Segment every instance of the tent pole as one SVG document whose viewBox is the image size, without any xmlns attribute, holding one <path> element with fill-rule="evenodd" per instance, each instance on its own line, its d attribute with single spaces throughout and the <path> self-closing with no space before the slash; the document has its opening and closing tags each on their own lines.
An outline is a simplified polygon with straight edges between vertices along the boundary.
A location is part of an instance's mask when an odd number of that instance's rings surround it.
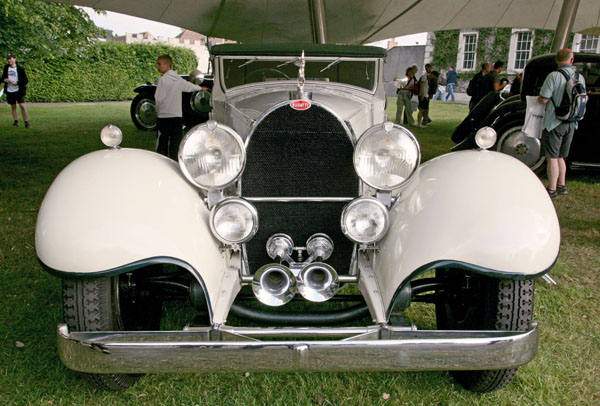
<svg viewBox="0 0 600 406">
<path fill-rule="evenodd" d="M 325 18 L 325 11 L 324 0 L 309 0 L 309 6 L 311 19 L 311 23 L 313 32 L 313 43 L 323 44 L 327 43 L 327 30 Z"/>
<path fill-rule="evenodd" d="M 555 52 L 567 46 L 567 42 L 571 33 L 573 25 L 577 12 L 579 4 L 579 0 L 564 0 L 557 25 L 556 31 L 550 52 Z"/>
</svg>

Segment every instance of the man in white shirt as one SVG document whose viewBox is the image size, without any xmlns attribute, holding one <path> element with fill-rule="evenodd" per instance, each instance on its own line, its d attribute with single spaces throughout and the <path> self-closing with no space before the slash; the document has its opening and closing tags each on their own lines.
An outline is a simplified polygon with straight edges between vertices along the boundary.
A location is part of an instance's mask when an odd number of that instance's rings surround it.
<svg viewBox="0 0 600 406">
<path fill-rule="evenodd" d="M 24 122 L 26 128 L 30 128 L 28 113 L 25 104 L 25 98 L 28 79 L 25 71 L 22 67 L 17 65 L 15 56 L 10 52 L 7 56 L 8 64 L 5 65 L 3 70 L 2 79 L 5 85 L 4 90 L 7 97 L 7 102 L 11 107 L 13 119 L 14 119 L 13 126 L 19 127 L 18 118 L 17 104 L 19 105 Z"/>
<path fill-rule="evenodd" d="M 177 161 L 179 146 L 183 136 L 182 131 L 182 92 L 202 91 L 206 91 L 208 88 L 196 85 L 183 79 L 176 71 L 172 70 L 172 58 L 168 55 L 160 55 L 157 60 L 157 70 L 164 75 L 156 80 L 157 88 L 155 94 L 155 108 L 157 115 L 157 152 L 170 158 Z"/>
</svg>

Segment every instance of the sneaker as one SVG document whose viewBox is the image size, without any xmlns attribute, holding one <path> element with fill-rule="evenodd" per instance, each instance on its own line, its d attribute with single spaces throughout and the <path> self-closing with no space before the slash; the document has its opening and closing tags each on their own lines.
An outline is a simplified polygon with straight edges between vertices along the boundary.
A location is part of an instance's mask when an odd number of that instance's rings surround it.
<svg viewBox="0 0 600 406">
<path fill-rule="evenodd" d="M 13 126 L 15 127 L 18 127 L 19 125 L 18 120 L 16 120 L 13 122 Z"/>
<path fill-rule="evenodd" d="M 558 197 L 558 194 L 556 190 L 554 190 L 546 189 L 550 198 L 554 200 L 555 199 Z"/>
<path fill-rule="evenodd" d="M 566 185 L 557 185 L 557 191 L 556 189 L 557 194 L 562 195 L 568 195 L 568 191 Z"/>
<path fill-rule="evenodd" d="M 423 124 L 417 124 L 416 127 L 420 128 L 424 128 L 427 126 Z"/>
<path fill-rule="evenodd" d="M 431 123 L 433 121 L 430 119 L 424 119 L 423 122 L 424 125 Z"/>
<path fill-rule="evenodd" d="M 28 121 L 25 121 L 25 128 L 31 128 L 31 126 Z"/>
</svg>

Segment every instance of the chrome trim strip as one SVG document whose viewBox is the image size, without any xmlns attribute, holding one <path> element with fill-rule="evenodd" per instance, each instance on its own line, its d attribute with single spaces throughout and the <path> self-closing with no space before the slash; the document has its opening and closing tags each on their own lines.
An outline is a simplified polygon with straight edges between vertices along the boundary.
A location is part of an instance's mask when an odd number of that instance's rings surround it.
<svg viewBox="0 0 600 406">
<path fill-rule="evenodd" d="M 198 372 L 237 371 L 293 371 L 297 370 L 316 371 L 403 370 L 466 370 L 515 368 L 532 360 L 537 353 L 539 331 L 535 323 L 529 331 L 411 331 L 407 329 L 376 325 L 375 331 L 364 331 L 358 336 L 342 340 L 290 340 L 299 330 L 291 330 L 287 340 L 275 341 L 259 341 L 236 333 L 235 329 L 206 328 L 188 331 L 128 332 L 69 332 L 68 327 L 63 324 L 58 326 L 58 345 L 60 358 L 67 367 L 83 372 L 98 373 Z M 314 328 L 304 331 L 310 335 Z"/>
<path fill-rule="evenodd" d="M 245 197 L 244 195 L 244 199 L 251 202 L 274 202 L 283 203 L 306 202 L 349 202 L 356 198 L 354 197 Z"/>
</svg>

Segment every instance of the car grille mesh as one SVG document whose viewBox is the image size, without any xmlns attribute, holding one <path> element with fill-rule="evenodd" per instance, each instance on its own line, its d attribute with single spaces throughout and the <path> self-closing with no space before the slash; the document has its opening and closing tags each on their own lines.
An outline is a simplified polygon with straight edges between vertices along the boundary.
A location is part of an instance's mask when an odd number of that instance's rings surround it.
<svg viewBox="0 0 600 406">
<path fill-rule="evenodd" d="M 314 104 L 308 110 L 297 111 L 285 105 L 276 109 L 259 123 L 252 135 L 247 147 L 247 163 L 242 179 L 242 197 L 355 197 L 358 193 L 358 179 L 352 165 L 353 145 L 343 125 L 330 112 Z M 259 232 L 247 245 L 248 258 L 251 272 L 255 272 L 260 266 L 273 261 L 267 255 L 265 249 L 266 241 L 271 235 L 282 232 L 291 236 L 297 246 L 304 246 L 307 238 L 314 233 L 325 233 L 333 239 L 335 247 L 333 256 L 327 261 L 340 273 L 347 273 L 350 261 L 353 245 L 342 233 L 340 227 L 340 218 L 345 202 L 309 202 L 293 203 L 271 202 L 254 202 L 259 213 Z"/>
</svg>

